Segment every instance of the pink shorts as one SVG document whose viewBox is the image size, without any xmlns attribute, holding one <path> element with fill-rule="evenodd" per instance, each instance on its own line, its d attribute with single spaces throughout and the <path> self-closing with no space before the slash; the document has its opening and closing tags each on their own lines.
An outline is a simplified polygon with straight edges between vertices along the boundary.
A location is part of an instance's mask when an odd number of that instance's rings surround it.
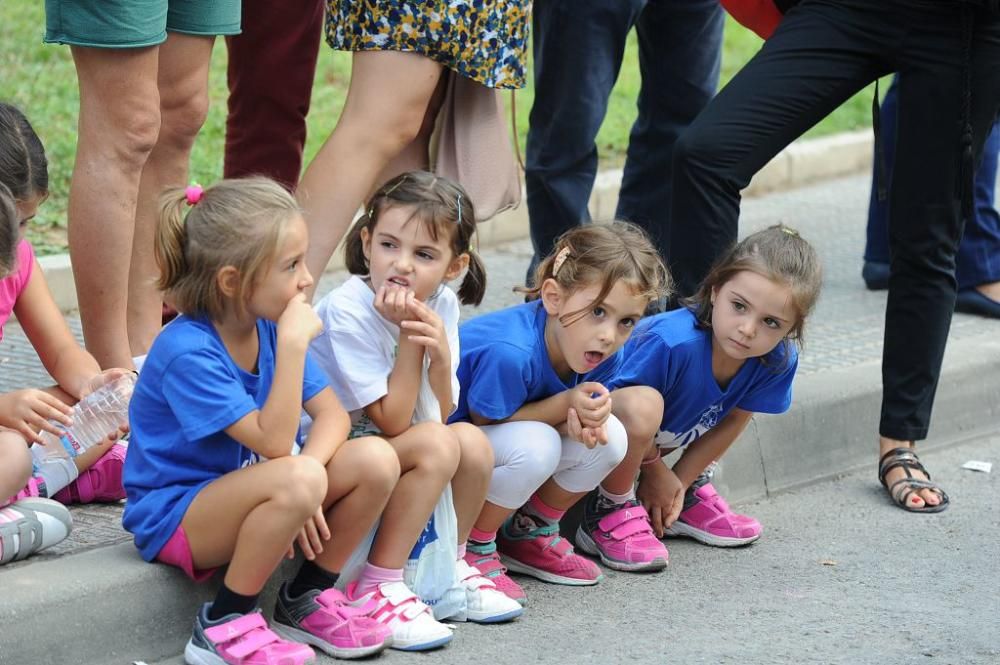
<svg viewBox="0 0 1000 665">
<path fill-rule="evenodd" d="M 181 525 L 177 529 L 157 555 L 156 560 L 179 568 L 190 578 L 196 582 L 205 582 L 213 576 L 217 569 L 195 570 L 189 542 L 185 532 Z"/>
</svg>

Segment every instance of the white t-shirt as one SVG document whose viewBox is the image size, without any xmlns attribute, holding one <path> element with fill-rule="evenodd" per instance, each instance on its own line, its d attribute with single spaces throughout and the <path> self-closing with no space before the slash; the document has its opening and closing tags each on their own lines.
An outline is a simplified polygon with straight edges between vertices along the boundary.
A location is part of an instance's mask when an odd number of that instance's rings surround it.
<svg viewBox="0 0 1000 665">
<path fill-rule="evenodd" d="M 400 328 L 382 317 L 374 308 L 374 293 L 365 280 L 353 275 L 348 281 L 322 298 L 314 308 L 323 324 L 323 331 L 309 346 L 314 358 L 327 374 L 332 388 L 351 417 L 353 436 L 377 431 L 364 414 L 362 409 L 387 395 L 388 378 L 393 368 L 398 347 Z M 452 368 L 452 411 L 458 402 L 460 386 L 457 377 L 459 354 L 458 324 L 460 312 L 457 296 L 449 287 L 443 287 L 425 303 L 440 316 L 447 334 Z M 428 359 L 425 354 L 421 385 L 412 423 L 431 420 L 440 421 L 440 408 L 427 379 Z"/>
</svg>

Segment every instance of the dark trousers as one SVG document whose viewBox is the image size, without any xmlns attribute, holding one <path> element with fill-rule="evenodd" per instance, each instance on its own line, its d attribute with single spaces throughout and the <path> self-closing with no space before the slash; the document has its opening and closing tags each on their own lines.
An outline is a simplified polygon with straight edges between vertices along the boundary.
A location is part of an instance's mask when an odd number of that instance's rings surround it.
<svg viewBox="0 0 1000 665">
<path fill-rule="evenodd" d="M 996 121 L 988 135 L 983 150 L 982 160 L 976 173 L 974 185 L 974 214 L 966 222 L 956 258 L 956 278 L 959 291 L 982 285 L 1000 281 L 1000 214 L 995 206 L 998 160 L 1000 156 L 1000 121 Z M 867 227 L 867 242 L 864 257 L 866 261 L 889 263 L 890 259 L 888 226 L 889 222 L 889 200 L 878 201 L 876 182 L 873 180 Z M 885 158 L 885 177 L 890 181 L 895 163 L 896 130 L 898 107 L 898 86 L 895 80 L 883 99 L 880 114 L 882 121 L 881 137 Z"/>
<path fill-rule="evenodd" d="M 588 203 L 598 166 L 598 151 L 595 140 L 607 109 L 609 97 L 619 73 L 628 34 L 633 24 L 637 31 L 642 84 L 638 99 L 638 117 L 632 128 L 616 217 L 644 226 L 663 251 L 665 217 L 669 209 L 673 143 L 715 93 L 718 84 L 723 15 L 716 0 L 537 0 L 533 4 L 533 44 L 535 96 L 531 111 L 526 154 L 526 195 L 535 260 L 548 254 L 561 234 L 589 219 Z"/>
<path fill-rule="evenodd" d="M 266 175 L 278 181 L 291 191 L 296 186 L 301 172 L 303 147 L 306 139 L 306 122 L 322 30 L 324 6 L 322 0 L 243 0 L 242 34 L 226 39 L 229 53 L 228 74 L 229 93 L 224 162 L 224 176 L 228 178 L 252 175 Z"/>
<path fill-rule="evenodd" d="M 956 295 L 955 256 L 962 230 L 959 193 L 964 86 L 962 13 L 957 3 L 908 0 L 805 0 L 787 14 L 770 41 L 714 99 L 675 145 L 674 188 L 668 246 L 668 261 L 683 295 L 693 292 L 719 254 L 736 239 L 741 190 L 773 156 L 868 83 L 891 72 L 900 71 L 899 100 L 906 113 L 899 115 L 895 173 L 891 184 L 889 234 L 891 262 L 883 360 L 883 401 L 880 429 L 881 435 L 902 440 L 925 439 Z M 976 10 L 971 59 L 971 118 L 974 146 L 980 151 L 1000 105 L 1000 20 Z"/>
</svg>

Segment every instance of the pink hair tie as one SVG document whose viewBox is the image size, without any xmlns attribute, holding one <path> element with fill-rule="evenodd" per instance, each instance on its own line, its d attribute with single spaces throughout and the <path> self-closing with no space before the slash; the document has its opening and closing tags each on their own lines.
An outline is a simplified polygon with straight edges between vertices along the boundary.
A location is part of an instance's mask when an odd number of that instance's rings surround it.
<svg viewBox="0 0 1000 665">
<path fill-rule="evenodd" d="M 192 206 L 198 203 L 202 199 L 204 191 L 201 185 L 194 183 L 185 188 L 185 197 L 188 205 Z"/>
</svg>

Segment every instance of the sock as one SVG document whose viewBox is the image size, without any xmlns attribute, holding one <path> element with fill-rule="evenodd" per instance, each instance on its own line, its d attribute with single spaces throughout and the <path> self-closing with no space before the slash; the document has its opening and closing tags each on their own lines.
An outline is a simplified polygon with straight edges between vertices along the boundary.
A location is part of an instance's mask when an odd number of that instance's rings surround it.
<svg viewBox="0 0 1000 665">
<path fill-rule="evenodd" d="M 45 484 L 47 497 L 51 497 L 75 480 L 79 476 L 79 471 L 71 458 L 43 458 L 38 448 L 40 444 L 32 444 L 34 475 L 41 478 Z"/>
<path fill-rule="evenodd" d="M 540 527 L 547 526 L 556 526 L 566 511 L 553 508 L 540 500 L 535 493 L 525 505 L 518 509 L 510 523 L 510 531 L 512 535 L 523 535 Z"/>
<path fill-rule="evenodd" d="M 259 594 L 249 595 L 238 594 L 223 584 L 220 588 L 216 597 L 208 611 L 208 620 L 214 622 L 230 614 L 247 614 L 255 609 Z"/>
<path fill-rule="evenodd" d="M 468 541 L 468 546 L 474 552 L 483 554 L 483 550 L 489 550 L 494 546 L 497 531 L 483 531 L 473 527 L 470 533 L 470 537 Z"/>
<path fill-rule="evenodd" d="M 375 566 L 370 563 L 366 563 L 362 570 L 357 582 L 355 596 L 361 596 L 374 590 L 379 584 L 389 582 L 403 581 L 403 570 L 383 568 Z"/>
<path fill-rule="evenodd" d="M 287 592 L 290 597 L 297 598 L 309 591 L 316 590 L 322 591 L 334 587 L 339 577 L 338 573 L 327 571 L 311 561 L 305 560 L 294 578 L 287 587 Z"/>
<path fill-rule="evenodd" d="M 635 493 L 632 487 L 624 494 L 614 494 L 606 490 L 603 486 L 599 486 L 595 506 L 597 512 L 605 513 L 610 512 L 621 507 L 628 502 L 635 500 Z"/>
</svg>

